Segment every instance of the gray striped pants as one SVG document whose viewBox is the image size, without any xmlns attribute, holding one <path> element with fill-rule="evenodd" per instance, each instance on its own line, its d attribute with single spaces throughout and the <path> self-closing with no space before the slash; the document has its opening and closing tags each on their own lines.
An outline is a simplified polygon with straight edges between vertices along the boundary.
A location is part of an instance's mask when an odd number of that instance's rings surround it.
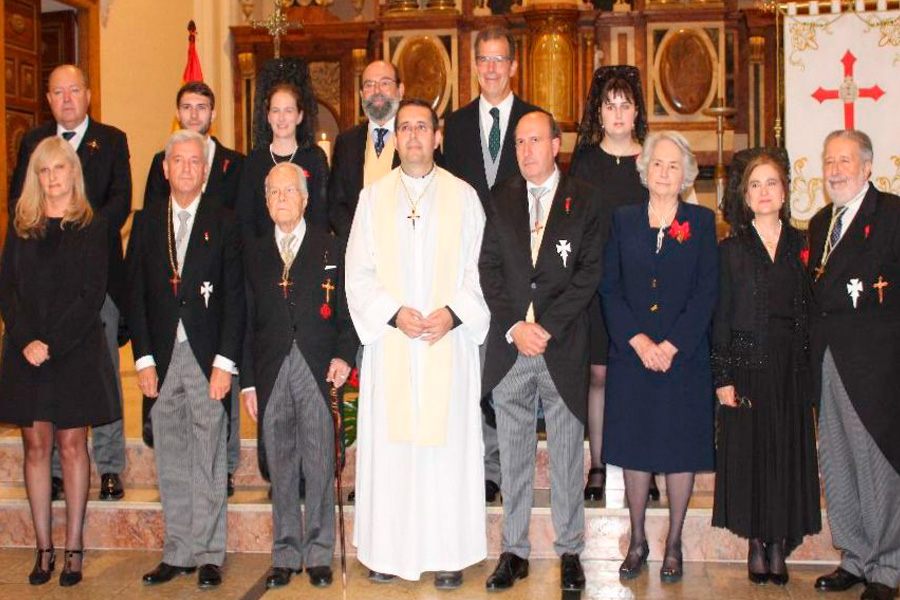
<svg viewBox="0 0 900 600">
<path fill-rule="evenodd" d="M 226 413 L 222 403 L 209 398 L 209 382 L 196 360 L 189 344 L 176 342 L 166 376 L 152 410 L 155 457 L 166 530 L 163 561 L 171 565 L 186 567 L 207 564 L 221 565 L 225 558 L 227 513 L 226 492 L 227 481 L 226 458 Z"/>
<path fill-rule="evenodd" d="M 869 580 L 897 589 L 900 579 L 900 477 L 887 460 L 859 419 L 839 375 L 829 348 L 823 359 L 821 405 L 819 421 L 820 441 L 819 455 L 825 487 L 827 511 L 834 545 L 842 552 L 841 568 Z"/>
<path fill-rule="evenodd" d="M 274 528 L 273 537 L 273 566 L 297 570 L 301 567 L 330 566 L 335 544 L 334 443 L 332 418 L 328 404 L 297 346 L 293 344 L 279 371 L 263 417 L 263 433 L 271 481 Z M 301 469 L 306 481 L 305 524 L 302 519 L 299 492 Z"/>
<path fill-rule="evenodd" d="M 493 391 L 496 414 L 502 477 L 501 487 L 504 513 L 502 550 L 526 559 L 530 553 L 528 534 L 533 501 L 533 484 L 537 439 L 536 428 L 538 395 L 542 401 L 545 415 L 550 472 L 552 522 L 556 536 L 554 547 L 557 554 L 582 552 L 584 545 L 584 525 L 583 470 L 584 426 L 570 411 L 557 391 L 549 373 L 543 356 L 527 357 L 519 354 L 514 365 Z"/>
</svg>

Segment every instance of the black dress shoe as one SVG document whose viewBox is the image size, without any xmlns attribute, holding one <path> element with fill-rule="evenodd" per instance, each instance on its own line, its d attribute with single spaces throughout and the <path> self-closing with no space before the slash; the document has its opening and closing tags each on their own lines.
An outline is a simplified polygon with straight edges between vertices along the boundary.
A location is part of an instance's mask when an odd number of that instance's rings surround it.
<svg viewBox="0 0 900 600">
<path fill-rule="evenodd" d="M 584 490 L 584 501 L 597 501 L 602 500 L 605 490 L 605 480 L 606 472 L 605 467 L 592 467 L 589 471 L 587 484 Z M 603 475 L 600 485 L 591 485 L 590 480 L 592 475 L 599 475 Z"/>
<path fill-rule="evenodd" d="M 119 476 L 117 473 L 105 473 L 101 475 L 101 483 L 99 497 L 100 500 L 109 501 L 121 500 L 124 496 L 123 485 Z"/>
<path fill-rule="evenodd" d="M 295 571 L 293 569 L 280 567 L 271 567 L 267 575 L 266 582 L 266 586 L 268 589 L 286 586 L 290 581 L 292 576 Z"/>
<path fill-rule="evenodd" d="M 326 565 L 324 566 L 308 567 L 307 570 L 310 584 L 316 587 L 326 587 L 332 584 L 333 578 L 332 568 Z"/>
<path fill-rule="evenodd" d="M 500 492 L 500 488 L 497 483 L 491 480 L 485 480 L 485 494 L 486 502 L 490 503 L 495 502 Z"/>
<path fill-rule="evenodd" d="M 58 477 L 52 477 L 51 482 L 51 501 L 61 500 L 64 490 L 63 482 L 62 478 Z"/>
<path fill-rule="evenodd" d="M 235 490 L 234 477 L 232 473 L 227 473 L 227 497 L 233 497 Z"/>
<path fill-rule="evenodd" d="M 583 569 L 578 555 L 573 553 L 564 553 L 561 557 L 561 586 L 563 591 L 579 591 L 584 590 L 586 581 Z"/>
<path fill-rule="evenodd" d="M 59 576 L 59 587 L 69 587 L 78 584 L 82 579 L 83 558 L 84 550 L 65 550 L 65 565 Z M 77 571 L 72 568 L 71 561 L 77 557 L 81 558 L 79 567 Z"/>
<path fill-rule="evenodd" d="M 221 569 L 219 566 L 212 564 L 205 564 L 200 566 L 198 573 L 198 583 L 199 587 L 205 589 L 219 586 L 222 582 Z"/>
<path fill-rule="evenodd" d="M 32 585 L 41 585 L 48 582 L 55 567 L 55 552 L 52 546 L 48 549 L 37 549 L 35 563 L 33 570 L 29 575 L 29 583 Z M 43 562 L 43 556 L 49 553 L 48 566 L 47 570 L 42 568 Z"/>
<path fill-rule="evenodd" d="M 165 583 L 170 581 L 178 575 L 190 574 L 196 571 L 196 567 L 182 567 L 170 565 L 162 561 L 158 566 L 151 571 L 145 574 L 142 579 L 144 584 L 153 585 Z"/>
<path fill-rule="evenodd" d="M 463 571 L 437 571 L 434 575 L 434 584 L 435 588 L 443 590 L 448 590 L 457 588 L 461 586 L 463 582 Z"/>
<path fill-rule="evenodd" d="M 861 596 L 861 600 L 893 600 L 897 594 L 898 589 L 889 587 L 881 583 L 871 582 L 866 585 L 865 590 Z"/>
<path fill-rule="evenodd" d="M 866 584 L 865 578 L 856 575 L 840 567 L 839 567 L 832 572 L 826 575 L 820 576 L 815 583 L 815 588 L 821 591 L 844 591 L 858 584 Z"/>
<path fill-rule="evenodd" d="M 649 489 L 648 494 L 649 499 L 653 501 L 659 501 L 661 496 L 660 491 L 657 485 L 656 480 L 656 473 L 651 473 L 650 485 Z"/>
<path fill-rule="evenodd" d="M 529 566 L 528 560 L 520 557 L 510 552 L 503 552 L 499 558 L 498 564 L 491 576 L 486 580 L 486 588 L 490 591 L 501 590 L 511 588 L 517 579 L 523 579 L 528 576 Z"/>
<path fill-rule="evenodd" d="M 667 549 L 660 572 L 660 578 L 663 583 L 677 583 L 683 578 L 683 560 L 680 548 L 675 552 L 671 552 Z"/>
<path fill-rule="evenodd" d="M 649 546 L 645 539 L 639 547 L 635 549 L 629 548 L 624 560 L 619 567 L 619 574 L 620 578 L 629 580 L 637 578 L 645 565 L 646 565 L 649 554 Z"/>
<path fill-rule="evenodd" d="M 385 583 L 393 581 L 397 576 L 385 573 L 377 572 L 373 570 L 369 570 L 368 579 L 373 582 L 378 583 Z"/>
</svg>

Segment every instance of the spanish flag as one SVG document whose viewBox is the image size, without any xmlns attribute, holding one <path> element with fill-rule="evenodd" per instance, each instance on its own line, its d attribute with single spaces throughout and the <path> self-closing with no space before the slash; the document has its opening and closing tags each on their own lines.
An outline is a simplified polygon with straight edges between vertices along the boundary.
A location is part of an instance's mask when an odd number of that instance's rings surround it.
<svg viewBox="0 0 900 600">
<path fill-rule="evenodd" d="M 203 76 L 199 58 L 196 49 L 195 41 L 196 31 L 196 26 L 193 20 L 188 23 L 189 41 L 187 53 L 187 61 L 182 78 L 182 84 L 196 81 L 203 82 Z M 173 118 L 172 132 L 179 130 L 180 126 L 177 118 Z"/>
</svg>

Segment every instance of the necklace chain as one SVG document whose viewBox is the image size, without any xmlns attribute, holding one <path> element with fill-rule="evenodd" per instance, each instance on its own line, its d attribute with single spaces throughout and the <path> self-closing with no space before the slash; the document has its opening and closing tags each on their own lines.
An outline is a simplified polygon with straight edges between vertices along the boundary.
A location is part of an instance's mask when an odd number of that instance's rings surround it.
<svg viewBox="0 0 900 600">
<path fill-rule="evenodd" d="M 406 199 L 411 211 L 410 217 L 412 220 L 413 228 L 415 228 L 415 220 L 421 215 L 418 215 L 418 206 L 422 199 L 428 191 L 435 177 L 432 177 L 425 185 L 422 191 L 417 198 L 413 201 L 412 196 L 404 180 L 402 171 L 399 178 L 404 191 Z M 434 172 L 434 166 L 432 169 L 425 177 L 427 177 Z"/>
<path fill-rule="evenodd" d="M 274 152 L 272 148 L 274 144 L 269 144 L 269 148 L 271 160 L 273 161 L 274 165 L 278 165 L 280 163 L 276 160 Z M 295 147 L 289 158 L 286 162 L 292 162 L 299 148 L 299 145 L 295 145 Z"/>
<path fill-rule="evenodd" d="M 659 224 L 659 230 L 657 236 L 656 251 L 657 255 L 661 250 L 667 225 L 667 221 L 671 221 L 674 217 L 678 206 L 677 200 L 666 219 L 661 218 L 654 208 L 652 202 L 648 202 L 649 211 L 657 220 Z"/>
</svg>

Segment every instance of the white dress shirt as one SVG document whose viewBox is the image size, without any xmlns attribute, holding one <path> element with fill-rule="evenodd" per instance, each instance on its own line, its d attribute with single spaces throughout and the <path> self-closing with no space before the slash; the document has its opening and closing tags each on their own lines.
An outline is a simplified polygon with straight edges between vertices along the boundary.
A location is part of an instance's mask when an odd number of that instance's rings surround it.
<svg viewBox="0 0 900 600">
<path fill-rule="evenodd" d="M 395 132 L 395 121 L 396 117 L 392 117 L 384 123 L 384 125 L 379 125 L 373 120 L 369 119 L 368 124 L 368 135 L 374 144 L 376 139 L 375 130 L 382 128 L 388 130 L 383 139 L 385 145 Z"/>
<path fill-rule="evenodd" d="M 510 91 L 506 98 L 496 105 L 499 110 L 499 117 L 501 153 L 511 113 L 512 106 L 514 101 L 514 94 Z M 485 139 L 489 139 L 489 135 L 493 125 L 493 118 L 489 111 L 495 107 L 481 95 L 479 102 L 479 111 L 482 129 Z M 498 161 L 500 155 L 498 153 Z"/>
<path fill-rule="evenodd" d="M 77 151 L 83 139 L 89 123 L 89 117 L 86 116 L 82 123 L 71 130 L 64 128 L 61 124 L 57 123 L 57 135 L 61 137 L 63 132 L 69 131 L 73 131 L 76 133 L 72 138 L 68 140 L 69 144 Z"/>
<path fill-rule="evenodd" d="M 851 200 L 845 205 L 846 209 L 841 218 L 841 224 L 842 226 L 838 243 L 843 238 L 849 227 L 859 210 L 863 199 L 868 191 L 870 183 L 866 182 L 861 191 Z M 833 205 L 832 210 L 832 216 L 839 208 Z"/>
<path fill-rule="evenodd" d="M 181 208 L 173 197 L 172 224 L 173 235 L 178 235 L 179 222 L 178 215 L 181 211 L 186 211 L 190 214 L 185 224 L 184 243 L 189 244 L 192 229 L 199 206 L 201 196 L 197 195 L 187 207 Z M 236 365 L 233 360 L 221 355 L 216 355 L 212 366 L 234 374 Z M 153 355 L 145 355 L 135 360 L 135 369 L 139 371 L 150 366 L 157 366 Z M 180 318 L 177 325 L 176 339 L 179 343 L 187 341 L 187 333 Z M 183 265 L 179 264 L 179 275 Z"/>
</svg>

